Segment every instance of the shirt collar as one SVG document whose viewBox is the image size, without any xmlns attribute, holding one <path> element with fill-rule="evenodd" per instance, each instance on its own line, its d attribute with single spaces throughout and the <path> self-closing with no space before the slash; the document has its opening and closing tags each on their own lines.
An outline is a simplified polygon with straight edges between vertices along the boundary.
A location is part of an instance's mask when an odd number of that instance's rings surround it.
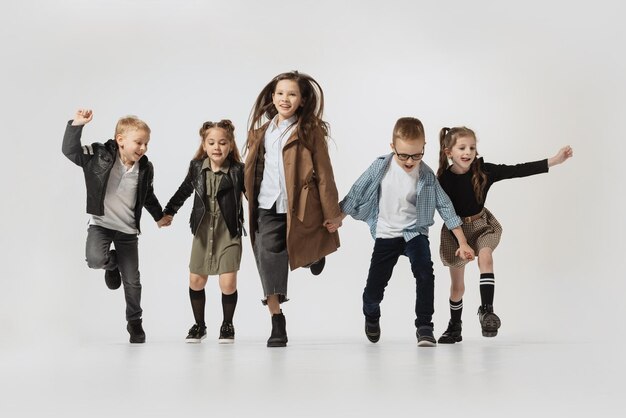
<svg viewBox="0 0 626 418">
<path fill-rule="evenodd" d="M 291 117 L 277 124 L 278 116 L 277 114 L 271 121 L 269 126 L 268 128 L 269 132 L 273 132 L 274 130 L 279 129 L 283 131 L 293 124 L 297 121 L 297 118 L 295 114 Z"/>
<path fill-rule="evenodd" d="M 225 174 L 229 172 L 228 171 L 230 164 L 230 160 L 227 158 L 223 163 L 219 170 L 220 171 Z M 211 169 L 210 158 L 208 157 L 204 159 L 202 166 L 202 170 L 207 170 L 212 171 Z"/>
<path fill-rule="evenodd" d="M 137 161 L 131 166 L 133 167 L 128 168 L 122 163 L 121 158 L 118 154 L 115 160 L 115 164 L 119 167 L 117 168 L 124 173 L 135 173 L 138 171 L 139 167 L 139 161 Z"/>
</svg>

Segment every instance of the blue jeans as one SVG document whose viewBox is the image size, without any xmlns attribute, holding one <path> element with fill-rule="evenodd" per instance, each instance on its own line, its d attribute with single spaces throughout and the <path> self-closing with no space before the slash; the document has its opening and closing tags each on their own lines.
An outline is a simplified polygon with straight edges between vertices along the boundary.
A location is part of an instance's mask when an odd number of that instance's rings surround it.
<svg viewBox="0 0 626 418">
<path fill-rule="evenodd" d="M 134 234 L 128 234 L 95 225 L 89 225 L 86 243 L 86 260 L 89 268 L 97 269 L 113 270 L 117 267 L 120 272 L 124 289 L 126 305 L 126 319 L 130 321 L 142 318 L 142 309 L 140 305 L 142 287 L 140 281 L 140 273 L 138 267 L 138 236 Z M 115 246 L 116 254 L 111 254 L 110 249 L 111 243 Z"/>
<path fill-rule="evenodd" d="M 383 299 L 385 289 L 393 273 L 393 269 L 401 255 L 408 256 L 412 272 L 416 282 L 415 327 L 426 326 L 432 327 L 432 316 L 434 312 L 434 274 L 428 237 L 423 235 L 419 235 L 407 242 L 402 237 L 388 239 L 376 238 L 373 251 L 366 286 L 363 293 L 363 312 L 367 320 L 371 322 L 378 321 L 381 315 L 380 304 Z"/>
</svg>

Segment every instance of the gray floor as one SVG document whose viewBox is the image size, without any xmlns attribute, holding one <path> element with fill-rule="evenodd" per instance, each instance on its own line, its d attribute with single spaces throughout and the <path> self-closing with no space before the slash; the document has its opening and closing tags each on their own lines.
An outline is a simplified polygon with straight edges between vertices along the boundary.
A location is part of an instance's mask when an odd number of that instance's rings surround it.
<svg viewBox="0 0 626 418">
<path fill-rule="evenodd" d="M 622 376 L 625 362 L 620 347 L 586 342 L 529 342 L 503 338 L 487 339 L 477 336 L 457 345 L 418 349 L 413 339 L 382 340 L 374 345 L 363 339 L 324 341 L 292 340 L 287 348 L 267 349 L 263 341 L 239 339 L 233 346 L 220 345 L 210 338 L 197 345 L 172 340 L 150 341 L 144 345 L 131 345 L 123 341 L 100 341 L 6 345 L 1 348 L 0 416 L 4 417 L 41 416 L 135 417 L 142 416 L 172 417 L 186 415 L 211 416 L 369 417 L 388 416 L 419 416 L 425 413 L 441 416 L 569 416 L 624 416 Z"/>
</svg>

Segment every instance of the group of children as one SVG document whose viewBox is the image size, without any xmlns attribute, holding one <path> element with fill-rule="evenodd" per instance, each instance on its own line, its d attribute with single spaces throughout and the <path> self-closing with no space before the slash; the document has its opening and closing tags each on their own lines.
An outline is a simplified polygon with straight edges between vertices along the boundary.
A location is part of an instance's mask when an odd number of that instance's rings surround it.
<svg viewBox="0 0 626 418">
<path fill-rule="evenodd" d="M 146 208 L 159 227 L 169 226 L 178 210 L 193 193 L 194 199 L 190 220 L 193 241 L 189 265 L 189 295 L 195 323 L 188 332 L 186 342 L 199 342 L 208 335 L 205 320 L 205 287 L 209 276 L 218 275 L 222 298 L 223 318 L 218 342 L 233 343 L 235 336 L 233 318 L 237 302 L 237 272 L 240 268 L 244 228 L 243 197 L 247 198 L 250 239 L 272 325 L 267 347 L 285 347 L 288 341 L 285 316 L 280 305 L 288 300 L 288 271 L 305 266 L 316 276 L 323 271 L 326 256 L 339 249 L 338 229 L 347 215 L 367 223 L 375 242 L 362 299 L 366 338 L 373 343 L 380 341 L 380 304 L 399 256 L 407 256 L 416 282 L 415 323 L 418 346 L 436 346 L 432 320 L 434 309 L 434 274 L 428 234 L 436 209 L 444 220 L 441 235 L 440 256 L 451 273 L 450 320 L 438 343 L 461 342 L 465 264 L 477 257 L 480 271 L 481 306 L 477 312 L 484 337 L 496 336 L 501 323 L 493 308 L 495 278 L 492 253 L 500 241 L 501 225 L 485 207 L 487 193 L 494 182 L 546 172 L 551 166 L 562 163 L 574 154 L 570 146 L 562 147 L 553 158 L 513 166 L 489 164 L 478 158 L 475 133 L 466 127 L 443 128 L 440 133 L 439 167 L 436 174 L 424 163 L 425 135 L 422 123 L 417 118 L 403 117 L 394 125 L 390 153 L 376 159 L 358 179 L 340 202 L 328 150 L 328 124 L 323 120 L 324 98 L 322 87 L 311 77 L 298 71 L 279 74 L 264 87 L 254 103 L 244 149 L 245 165 L 237 148 L 231 121 L 205 122 L 199 130 L 201 141 L 183 182 L 163 210 L 153 191 L 153 167 L 145 155 L 150 137 L 149 125 L 133 116 L 119 119 L 112 141 L 81 145 L 82 127 L 93 119 L 92 110 L 80 109 L 66 127 L 62 149 L 67 158 L 83 168 L 87 192 L 87 211 L 91 216 L 87 233 L 86 256 L 88 267 L 105 270 L 105 284 L 112 290 L 123 285 L 126 302 L 126 320 L 131 343 L 145 343 L 142 321 L 140 272 L 138 266 L 138 238 L 142 208 Z"/>
</svg>

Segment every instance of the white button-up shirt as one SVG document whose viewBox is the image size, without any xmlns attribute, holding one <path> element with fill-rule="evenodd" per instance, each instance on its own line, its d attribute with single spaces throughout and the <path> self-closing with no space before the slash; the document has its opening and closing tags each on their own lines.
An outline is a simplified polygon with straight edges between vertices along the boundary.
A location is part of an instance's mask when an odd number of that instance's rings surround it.
<svg viewBox="0 0 626 418">
<path fill-rule="evenodd" d="M 134 210 L 136 205 L 139 170 L 139 164 L 137 161 L 131 168 L 127 169 L 121 161 L 120 157 L 116 156 L 115 162 L 110 172 L 104 202 L 104 216 L 98 216 L 92 215 L 90 224 L 99 226 L 129 234 L 137 234 L 138 232 L 135 226 L 135 219 Z"/>
<path fill-rule="evenodd" d="M 286 213 L 288 208 L 288 201 L 285 180 L 284 164 L 282 152 L 284 146 L 291 134 L 296 120 L 294 116 L 277 124 L 277 115 L 271 122 L 266 130 L 264 139 L 265 153 L 265 160 L 263 176 L 258 197 L 259 207 L 265 209 L 270 209 L 276 202 L 276 213 Z"/>
</svg>

